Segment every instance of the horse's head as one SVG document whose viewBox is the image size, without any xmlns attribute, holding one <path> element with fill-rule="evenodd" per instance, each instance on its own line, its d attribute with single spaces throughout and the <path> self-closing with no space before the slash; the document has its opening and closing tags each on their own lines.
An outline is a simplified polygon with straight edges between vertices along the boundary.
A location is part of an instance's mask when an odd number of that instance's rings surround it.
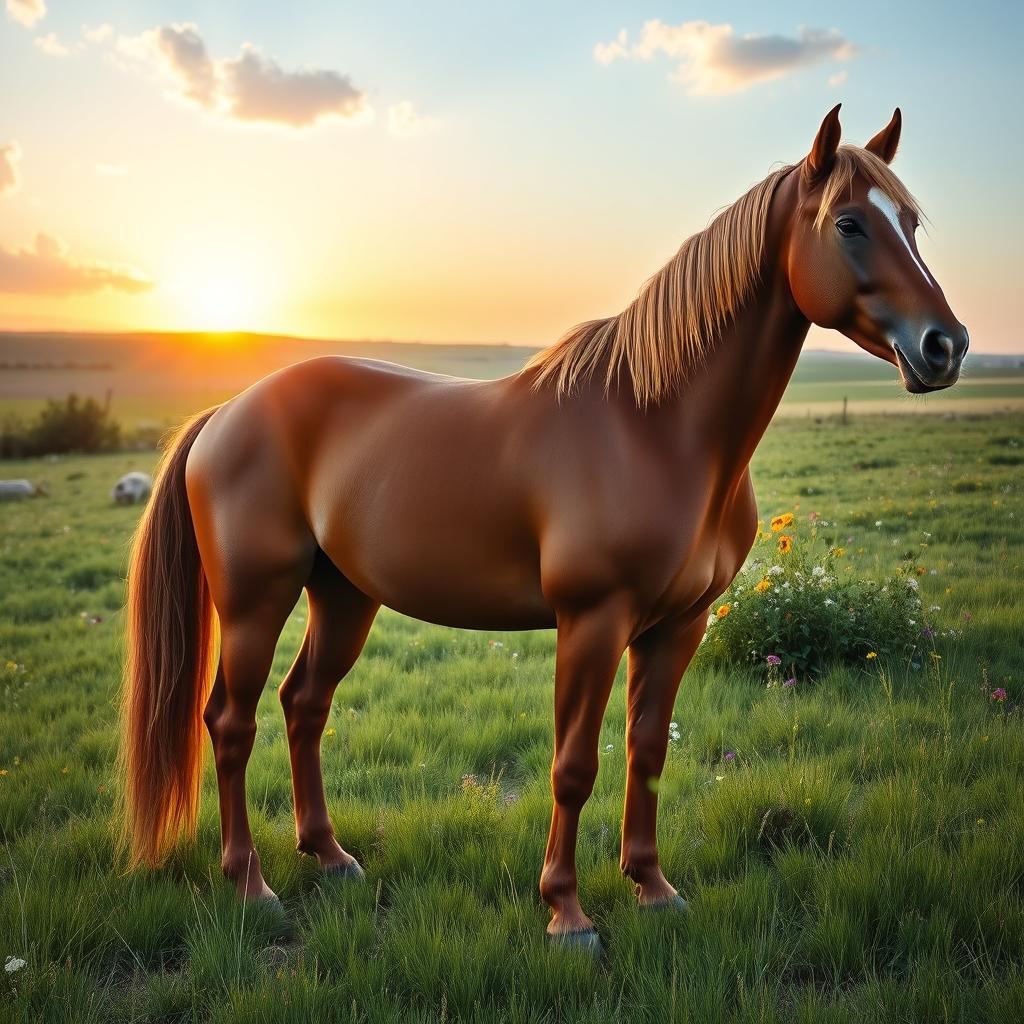
<svg viewBox="0 0 1024 1024">
<path fill-rule="evenodd" d="M 968 346 L 968 332 L 952 313 L 942 291 L 920 257 L 914 235 L 920 217 L 914 199 L 888 166 L 897 151 L 902 120 L 898 107 L 889 124 L 862 149 L 840 145 L 839 105 L 824 118 L 808 157 L 799 165 L 798 204 L 792 225 L 787 262 L 790 287 L 797 306 L 812 323 L 841 331 L 865 350 L 898 366 L 907 391 L 921 394 L 955 384 Z"/>
</svg>

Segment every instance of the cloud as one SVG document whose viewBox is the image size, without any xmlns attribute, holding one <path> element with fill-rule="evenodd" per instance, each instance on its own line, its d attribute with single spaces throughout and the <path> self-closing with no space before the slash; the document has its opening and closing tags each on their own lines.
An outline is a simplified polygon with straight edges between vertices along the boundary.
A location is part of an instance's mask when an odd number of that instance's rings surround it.
<svg viewBox="0 0 1024 1024">
<path fill-rule="evenodd" d="M 10 250 L 0 246 L 0 293 L 44 294 L 62 296 L 78 293 L 91 293 L 109 289 L 139 294 L 151 288 L 154 284 L 145 274 L 135 268 L 97 261 L 81 261 L 70 256 L 66 244 L 54 236 L 39 232 L 31 247 Z"/>
<path fill-rule="evenodd" d="M 828 84 L 833 87 L 836 87 L 846 82 L 848 78 L 848 71 L 844 69 L 828 77 Z"/>
<path fill-rule="evenodd" d="M 27 28 L 31 28 L 45 16 L 47 9 L 44 0 L 6 0 L 6 12 L 10 18 Z"/>
<path fill-rule="evenodd" d="M 336 117 L 349 119 L 365 112 L 365 94 L 352 85 L 348 76 L 329 70 L 301 70 L 290 72 L 282 70 L 273 59 L 262 55 L 253 46 L 245 45 L 241 57 L 220 63 L 226 83 L 227 110 L 229 115 L 240 120 L 273 122 L 299 127 L 310 125 L 323 118 Z"/>
<path fill-rule="evenodd" d="M 348 76 L 332 70 L 303 69 L 288 71 L 250 44 L 244 45 L 239 56 L 232 59 L 215 59 L 209 54 L 196 24 L 189 22 L 163 26 L 134 37 L 118 37 L 117 53 L 138 66 L 154 67 L 174 82 L 181 98 L 203 109 L 214 111 L 238 121 L 271 123 L 305 128 L 328 118 L 352 119 L 368 113 L 365 93 L 354 86 Z"/>
<path fill-rule="evenodd" d="M 37 36 L 34 40 L 34 45 L 44 53 L 49 56 L 58 57 L 64 57 L 69 55 L 73 51 L 68 46 L 61 42 L 55 33 L 51 32 L 43 36 Z"/>
<path fill-rule="evenodd" d="M 0 146 L 0 195 L 11 195 L 18 191 L 21 183 L 20 173 L 18 167 L 22 154 L 19 144 L 13 141 Z"/>
<path fill-rule="evenodd" d="M 389 107 L 388 112 L 388 126 L 390 134 L 400 137 L 410 137 L 421 134 L 433 128 L 436 123 L 435 119 L 418 114 L 413 104 L 409 101 L 402 101 Z"/>
<path fill-rule="evenodd" d="M 103 23 L 97 26 L 82 25 L 82 36 L 85 41 L 91 43 L 98 44 L 106 41 L 112 37 L 114 33 L 113 25 L 107 23 Z"/>
<path fill-rule="evenodd" d="M 624 28 L 610 43 L 598 43 L 593 50 L 595 60 L 606 66 L 619 58 L 650 60 L 661 54 L 679 62 L 671 77 L 683 84 L 692 95 L 710 95 L 738 92 L 760 83 L 780 78 L 802 67 L 828 60 L 846 61 L 856 55 L 856 48 L 836 30 L 800 27 L 793 36 L 753 33 L 739 36 L 729 23 L 713 25 L 705 21 L 694 21 L 672 26 L 656 19 L 645 23 L 638 40 L 632 44 Z"/>
</svg>

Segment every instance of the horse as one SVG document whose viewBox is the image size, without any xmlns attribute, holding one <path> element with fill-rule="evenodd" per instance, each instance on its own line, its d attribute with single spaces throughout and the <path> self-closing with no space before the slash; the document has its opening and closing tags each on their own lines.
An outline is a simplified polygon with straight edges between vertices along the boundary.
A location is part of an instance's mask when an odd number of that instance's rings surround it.
<svg viewBox="0 0 1024 1024">
<path fill-rule="evenodd" d="M 323 872 L 358 879 L 363 868 L 338 842 L 325 802 L 319 747 L 336 685 L 354 665 L 381 605 L 426 622 L 479 630 L 556 629 L 551 823 L 538 890 L 551 911 L 547 932 L 554 942 L 600 949 L 598 934 L 577 899 L 577 825 L 598 771 L 598 732 L 621 657 L 628 654 L 627 771 L 620 864 L 641 906 L 685 910 L 686 903 L 661 870 L 656 841 L 658 781 L 665 763 L 669 722 L 680 681 L 704 634 L 709 606 L 734 578 L 752 546 L 758 517 L 748 464 L 783 395 L 811 323 L 836 330 L 896 368 L 907 391 L 924 394 L 956 382 L 969 340 L 914 243 L 919 205 L 890 167 L 901 135 L 901 111 L 864 148 L 842 144 L 838 105 L 824 118 L 805 159 L 775 170 L 681 246 L 620 314 L 579 325 L 510 376 L 489 382 L 441 376 L 370 359 L 322 357 L 284 368 L 185 425 L 165 454 L 155 491 L 137 530 L 128 576 L 126 659 L 121 753 L 128 865 L 159 865 L 181 835 L 195 832 L 204 723 L 212 740 L 219 796 L 222 870 L 244 898 L 276 899 L 263 874 L 247 818 L 245 775 L 256 732 L 256 712 L 282 626 L 305 589 L 309 620 L 299 652 L 279 689 L 289 744 L 298 852 L 315 857 Z"/>
</svg>

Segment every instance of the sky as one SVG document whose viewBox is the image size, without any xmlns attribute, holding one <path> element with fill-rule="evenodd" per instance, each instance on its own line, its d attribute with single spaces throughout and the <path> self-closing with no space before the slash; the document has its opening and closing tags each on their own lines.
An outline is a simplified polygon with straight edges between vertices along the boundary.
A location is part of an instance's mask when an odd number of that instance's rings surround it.
<svg viewBox="0 0 1024 1024">
<path fill-rule="evenodd" d="M 742 3 L 480 2 L 356 4 L 344 2 L 0 0 L 0 330 L 248 330 L 334 338 L 548 344 L 578 321 L 616 313 L 683 240 L 777 165 L 805 156 L 823 115 L 840 100 L 845 140 L 862 143 L 886 124 L 896 104 L 904 111 L 903 140 L 894 167 L 930 217 L 920 250 L 979 352 L 1022 352 L 1019 322 L 1024 210 L 1019 183 L 1024 158 L 1019 109 L 1024 6 L 1016 3 Z M 853 347 L 838 335 L 813 332 L 812 346 Z"/>
</svg>

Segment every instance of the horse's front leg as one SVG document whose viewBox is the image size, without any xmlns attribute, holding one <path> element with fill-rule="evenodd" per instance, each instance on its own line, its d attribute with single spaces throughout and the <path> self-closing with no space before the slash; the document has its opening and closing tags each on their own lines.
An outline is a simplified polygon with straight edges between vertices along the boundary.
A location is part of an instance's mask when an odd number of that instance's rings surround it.
<svg viewBox="0 0 1024 1024">
<path fill-rule="evenodd" d="M 627 778 L 621 854 L 621 870 L 636 884 L 640 903 L 646 906 L 675 904 L 684 909 L 685 903 L 666 879 L 660 867 L 656 839 L 658 785 L 666 757 L 669 725 L 680 680 L 705 632 L 705 616 L 703 612 L 694 620 L 667 620 L 648 630 L 629 645 L 627 732 Z"/>
<path fill-rule="evenodd" d="M 555 744 L 551 777 L 554 802 L 553 814 L 540 885 L 541 896 L 553 911 L 547 932 L 562 941 L 598 947 L 597 934 L 589 917 L 583 912 L 578 900 L 576 866 L 576 841 L 581 810 L 592 791 L 597 772 L 599 732 L 615 674 L 629 638 L 630 624 L 624 605 L 613 601 L 598 608 L 570 614 L 559 614 L 555 680 Z"/>
</svg>

